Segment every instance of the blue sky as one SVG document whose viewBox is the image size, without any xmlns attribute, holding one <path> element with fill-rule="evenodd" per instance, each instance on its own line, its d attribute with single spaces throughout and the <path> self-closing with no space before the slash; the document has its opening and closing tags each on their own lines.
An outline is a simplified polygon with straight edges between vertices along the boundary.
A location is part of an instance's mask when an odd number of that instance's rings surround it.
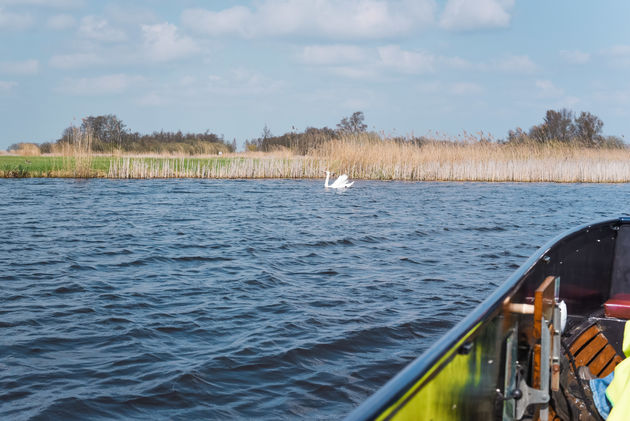
<svg viewBox="0 0 630 421">
<path fill-rule="evenodd" d="M 489 133 L 498 138 L 505 137 L 508 130 L 519 126 L 526 129 L 541 122 L 546 109 L 568 108 L 577 111 L 590 111 L 603 119 L 605 134 L 626 136 L 630 119 L 630 24 L 630 2 L 511 0 L 335 0 L 177 1 L 139 0 L 117 1 L 58 0 L 0 0 L 0 150 L 18 141 L 42 142 L 57 139 L 64 128 L 88 115 L 115 114 L 132 130 L 143 133 L 155 130 L 210 131 L 242 143 L 259 135 L 266 124 L 275 135 L 308 127 L 333 127 L 345 116 L 361 109 L 370 130 L 399 135 Z"/>
</svg>

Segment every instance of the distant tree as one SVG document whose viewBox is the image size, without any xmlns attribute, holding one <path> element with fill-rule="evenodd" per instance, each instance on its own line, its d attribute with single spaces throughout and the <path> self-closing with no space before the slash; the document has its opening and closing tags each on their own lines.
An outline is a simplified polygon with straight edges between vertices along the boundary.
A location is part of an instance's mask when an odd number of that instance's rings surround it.
<svg viewBox="0 0 630 421">
<path fill-rule="evenodd" d="M 575 125 L 573 122 L 573 113 L 565 108 L 560 110 L 547 110 L 543 124 L 532 127 L 529 132 L 529 137 L 536 141 L 542 143 L 550 141 L 556 141 L 568 143 L 574 139 L 575 135 Z"/>
<path fill-rule="evenodd" d="M 507 139 L 507 143 L 519 144 L 528 142 L 529 140 L 529 136 L 524 132 L 522 128 L 518 127 L 514 130 L 509 130 Z"/>
<path fill-rule="evenodd" d="M 123 123 L 114 114 L 98 116 L 89 116 L 83 119 L 80 128 L 71 126 L 65 129 L 57 143 L 74 143 L 81 139 L 83 135 L 90 134 L 92 138 L 91 145 L 92 150 L 98 152 L 110 152 L 116 149 L 132 152 L 179 153 L 196 154 L 211 154 L 229 152 L 231 145 L 225 143 L 223 135 L 219 136 L 207 130 L 203 133 L 192 133 L 157 131 L 150 134 L 143 134 L 128 131 Z"/>
<path fill-rule="evenodd" d="M 273 137 L 273 135 L 266 123 L 261 133 L 261 137 L 260 138 L 262 142 L 272 137 Z"/>
<path fill-rule="evenodd" d="M 354 113 L 353 112 L 352 116 L 343 118 L 340 123 L 337 124 L 337 128 L 339 132 L 346 133 L 353 133 L 353 134 L 365 132 L 367 128 L 367 125 L 363 123 L 364 119 L 364 115 L 362 111 L 358 111 Z"/>
<path fill-rule="evenodd" d="M 604 125 L 603 121 L 593 114 L 589 112 L 581 112 L 578 117 L 573 112 L 566 109 L 559 110 L 547 110 L 542 124 L 532 126 L 526 135 L 521 128 L 508 131 L 507 143 L 522 143 L 530 141 L 534 141 L 542 143 L 553 141 L 576 144 L 589 147 L 622 148 L 626 147 L 624 140 L 614 136 L 606 137 L 602 135 L 602 130 Z"/>
<path fill-rule="evenodd" d="M 245 151 L 257 151 L 259 150 L 259 146 L 256 138 L 251 140 L 246 140 L 245 143 Z"/>
<path fill-rule="evenodd" d="M 576 138 L 583 143 L 590 146 L 596 146 L 602 144 L 604 139 L 601 135 L 604 123 L 596 116 L 588 112 L 581 112 L 580 116 L 575 120 L 576 132 Z"/>
<path fill-rule="evenodd" d="M 237 143 L 236 138 L 234 138 L 230 146 L 230 152 L 236 152 L 237 150 Z"/>
<path fill-rule="evenodd" d="M 42 154 L 48 153 L 52 153 L 53 147 L 53 146 L 51 142 L 45 142 L 39 145 Z"/>
<path fill-rule="evenodd" d="M 82 118 L 81 131 L 85 133 L 91 132 L 95 139 L 101 142 L 112 145 L 121 146 L 123 134 L 125 133 L 125 127 L 124 123 L 111 113 L 107 115 L 95 116 L 89 116 L 83 119 Z"/>
<path fill-rule="evenodd" d="M 62 135 L 58 142 L 71 143 L 75 142 L 74 141 L 74 137 L 75 133 L 78 129 L 76 127 L 70 126 L 63 130 Z"/>
<path fill-rule="evenodd" d="M 600 146 L 605 148 L 616 149 L 622 149 L 626 147 L 626 145 L 622 138 L 615 136 L 605 136 L 607 137 L 602 137 L 601 144 Z"/>
<path fill-rule="evenodd" d="M 540 143 L 544 143 L 549 141 L 552 139 L 549 133 L 548 127 L 544 123 L 539 125 L 535 125 L 531 127 L 528 133 L 529 138 Z"/>
<path fill-rule="evenodd" d="M 547 127 L 550 138 L 562 142 L 569 142 L 574 137 L 575 131 L 575 126 L 573 123 L 573 115 L 572 111 L 565 109 L 559 110 L 547 110 L 544 123 Z"/>
</svg>

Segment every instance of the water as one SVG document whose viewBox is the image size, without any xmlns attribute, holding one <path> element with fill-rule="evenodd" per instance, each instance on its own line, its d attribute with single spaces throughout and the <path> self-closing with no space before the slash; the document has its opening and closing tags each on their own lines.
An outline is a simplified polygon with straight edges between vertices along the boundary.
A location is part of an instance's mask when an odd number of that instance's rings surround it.
<svg viewBox="0 0 630 421">
<path fill-rule="evenodd" d="M 0 419 L 35 419 L 338 419 L 349 412 L 489 295 L 513 271 L 546 240 L 575 225 L 627 213 L 630 185 L 596 185 L 359 182 L 346 192 L 324 191 L 321 181 L 80 180 L 36 180 L 0 180 Z"/>
</svg>

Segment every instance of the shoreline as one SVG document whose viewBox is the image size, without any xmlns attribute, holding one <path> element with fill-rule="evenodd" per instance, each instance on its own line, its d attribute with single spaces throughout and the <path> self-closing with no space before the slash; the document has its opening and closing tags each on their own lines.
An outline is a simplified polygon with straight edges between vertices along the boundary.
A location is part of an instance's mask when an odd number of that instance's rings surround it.
<svg viewBox="0 0 630 421">
<path fill-rule="evenodd" d="M 73 156 L 34 156 L 0 155 L 0 178 L 59 178 L 158 179 L 182 179 L 186 178 L 209 179 L 323 179 L 323 170 L 330 169 L 338 173 L 347 173 L 350 179 L 368 181 L 484 182 L 555 183 L 630 183 L 630 160 L 618 156 L 611 160 L 608 156 L 566 157 L 512 157 L 508 159 L 496 156 L 476 157 L 465 157 L 461 159 L 447 159 L 436 157 L 418 162 L 402 162 L 398 161 L 362 163 L 345 163 L 341 160 L 321 157 L 265 155 L 261 154 L 253 156 L 235 154 L 230 156 L 184 157 L 118 157 L 97 155 L 85 157 Z"/>
</svg>

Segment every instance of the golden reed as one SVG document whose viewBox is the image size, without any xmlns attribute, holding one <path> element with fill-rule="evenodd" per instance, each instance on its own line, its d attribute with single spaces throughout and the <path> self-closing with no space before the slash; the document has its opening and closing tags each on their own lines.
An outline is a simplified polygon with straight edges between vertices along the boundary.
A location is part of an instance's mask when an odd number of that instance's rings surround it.
<svg viewBox="0 0 630 421">
<path fill-rule="evenodd" d="M 591 183 L 630 182 L 630 148 L 606 149 L 587 148 L 557 143 L 513 145 L 473 141 L 428 141 L 421 145 L 389 139 L 381 139 L 372 135 L 344 136 L 326 143 L 305 156 L 296 156 L 285 150 L 268 153 L 254 152 L 192 157 L 156 155 L 135 156 L 109 155 L 109 169 L 94 170 L 95 157 L 90 150 L 91 136 L 79 136 L 63 151 L 64 161 L 63 167 L 49 172 L 47 176 L 68 177 L 149 178 L 323 178 L 323 170 L 349 174 L 350 179 L 381 180 L 429 181 L 548 182 L 586 182 Z"/>
</svg>

